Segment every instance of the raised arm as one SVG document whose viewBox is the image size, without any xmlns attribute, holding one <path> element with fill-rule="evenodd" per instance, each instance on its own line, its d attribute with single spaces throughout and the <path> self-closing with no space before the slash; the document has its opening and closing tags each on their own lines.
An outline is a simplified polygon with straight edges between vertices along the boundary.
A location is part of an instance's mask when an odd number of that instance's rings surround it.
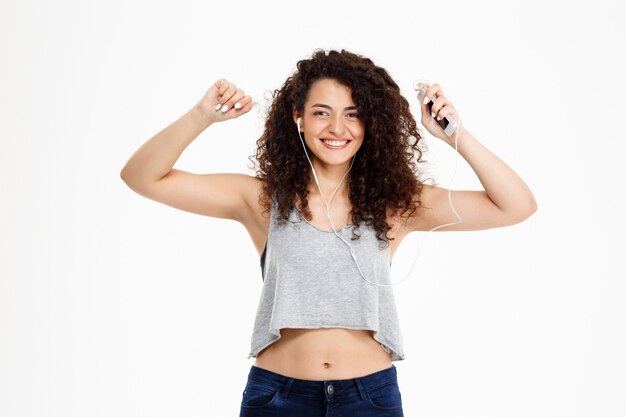
<svg viewBox="0 0 626 417">
<path fill-rule="evenodd" d="M 407 231 L 427 231 L 439 225 L 451 224 L 434 231 L 459 231 L 480 230 L 507 226 L 522 222 L 537 210 L 537 204 L 531 191 L 522 179 L 503 161 L 485 147 L 468 131 L 463 126 L 458 118 L 454 107 L 446 97 L 438 84 L 434 84 L 427 89 L 426 97 L 433 99 L 432 112 L 441 119 L 450 114 L 458 123 L 458 131 L 449 139 L 430 113 L 426 101 L 421 103 L 422 115 L 422 122 L 429 132 L 455 148 L 454 135 L 458 135 L 458 152 L 468 163 L 477 175 L 484 189 L 479 191 L 465 190 L 451 190 L 426 184 L 422 191 L 421 200 L 423 205 L 407 222 Z M 461 223 L 455 224 L 458 220 L 450 206 L 448 192 L 456 211 L 462 219 Z"/>
<path fill-rule="evenodd" d="M 258 180 L 245 174 L 196 174 L 174 169 L 173 166 L 187 146 L 207 128 L 215 123 L 236 118 L 248 112 L 256 103 L 239 88 L 224 79 L 220 79 L 207 91 L 201 100 L 177 120 L 162 130 L 144 144 L 134 153 L 120 172 L 121 178 L 132 190 L 145 197 L 179 209 L 207 216 L 237 220 L 246 216 L 247 204 Z"/>
</svg>

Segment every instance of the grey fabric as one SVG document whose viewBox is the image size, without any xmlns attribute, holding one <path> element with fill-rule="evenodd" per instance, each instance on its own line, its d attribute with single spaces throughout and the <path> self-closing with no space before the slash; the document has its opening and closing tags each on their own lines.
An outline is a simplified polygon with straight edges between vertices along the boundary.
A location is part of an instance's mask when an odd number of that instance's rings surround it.
<svg viewBox="0 0 626 417">
<path fill-rule="evenodd" d="M 294 206 L 290 213 L 288 222 L 280 225 L 276 222 L 277 213 L 275 199 L 271 209 L 268 239 L 261 261 L 262 266 L 263 284 L 251 339 L 251 350 L 247 358 L 256 357 L 259 352 L 280 338 L 280 328 L 340 328 L 372 330 L 374 338 L 389 355 L 392 361 L 404 360 L 403 341 L 392 287 L 380 287 L 369 283 L 364 280 L 351 256 L 349 247 L 331 231 L 323 230 L 309 223 Z M 336 230 L 353 248 L 362 272 L 369 281 L 381 284 L 390 284 L 390 251 L 388 246 L 380 250 L 374 229 L 363 224 L 359 226 L 360 239 L 351 240 L 353 224 Z"/>
</svg>

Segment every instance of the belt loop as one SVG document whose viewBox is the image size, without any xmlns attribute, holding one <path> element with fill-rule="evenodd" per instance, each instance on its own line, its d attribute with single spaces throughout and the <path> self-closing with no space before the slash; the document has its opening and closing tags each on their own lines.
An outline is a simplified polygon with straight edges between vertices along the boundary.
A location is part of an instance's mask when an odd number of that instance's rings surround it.
<svg viewBox="0 0 626 417">
<path fill-rule="evenodd" d="M 292 384 L 294 380 L 294 378 L 289 378 L 285 387 L 282 394 L 284 400 L 286 400 L 291 389 Z"/>
<path fill-rule="evenodd" d="M 354 378 L 355 383 L 356 383 L 360 398 L 363 400 L 367 399 L 365 394 L 364 389 L 361 384 L 360 378 Z"/>
</svg>

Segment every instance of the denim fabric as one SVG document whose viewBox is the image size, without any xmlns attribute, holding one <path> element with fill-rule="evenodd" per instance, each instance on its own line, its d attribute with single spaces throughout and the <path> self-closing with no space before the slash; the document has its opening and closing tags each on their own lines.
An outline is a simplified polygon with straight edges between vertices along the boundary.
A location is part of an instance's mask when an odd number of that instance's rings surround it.
<svg viewBox="0 0 626 417">
<path fill-rule="evenodd" d="M 297 379 L 280 374 L 252 365 L 242 396 L 239 417 L 279 417 L 283 416 L 298 417 L 403 417 L 401 394 L 399 388 L 396 368 L 394 364 L 389 368 L 361 377 L 349 379 L 320 381 Z"/>
</svg>

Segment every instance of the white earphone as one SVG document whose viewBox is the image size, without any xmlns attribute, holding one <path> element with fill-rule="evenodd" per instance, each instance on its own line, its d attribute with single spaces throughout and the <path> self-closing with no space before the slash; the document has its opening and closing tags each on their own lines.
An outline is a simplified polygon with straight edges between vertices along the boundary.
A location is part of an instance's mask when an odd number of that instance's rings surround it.
<svg viewBox="0 0 626 417">
<path fill-rule="evenodd" d="M 417 254 L 409 272 L 405 278 L 393 284 L 380 284 L 369 281 L 363 274 L 356 258 L 356 254 L 350 244 L 337 233 L 330 217 L 329 206 L 335 193 L 352 167 L 356 154 L 354 156 L 350 166 L 331 195 L 330 200 L 327 202 L 322 192 L 317 176 L 307 152 L 302 138 L 300 125 L 301 117 L 299 117 L 296 123 L 298 127 L 298 134 L 302 143 L 306 156 L 311 166 L 314 177 L 320 193 L 326 204 L 327 210 L 327 215 L 332 228 L 337 237 L 339 237 L 350 249 L 350 253 L 357 267 L 362 278 L 370 284 L 386 287 L 395 285 L 400 283 L 407 279 L 410 275 L 422 249 L 423 243 L 427 235 L 434 230 L 443 227 L 460 223 L 462 220 L 452 205 L 450 189 L 457 170 L 458 152 L 458 129 L 455 129 L 455 148 L 456 154 L 455 163 L 455 167 L 448 191 L 448 197 L 450 206 L 457 217 L 459 221 L 454 223 L 450 223 L 434 227 L 428 231 L 422 240 Z"/>
</svg>

